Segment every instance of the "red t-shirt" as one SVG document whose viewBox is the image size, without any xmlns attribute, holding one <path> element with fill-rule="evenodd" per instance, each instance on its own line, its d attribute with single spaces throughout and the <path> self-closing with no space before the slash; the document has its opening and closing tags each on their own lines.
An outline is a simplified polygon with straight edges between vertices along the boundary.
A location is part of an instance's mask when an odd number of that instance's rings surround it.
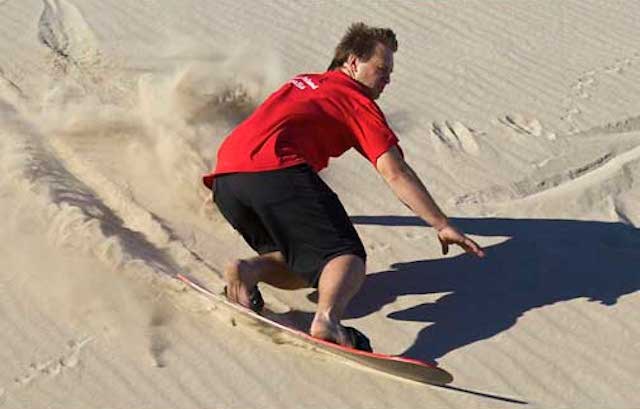
<svg viewBox="0 0 640 409">
<path fill-rule="evenodd" d="M 273 94 L 248 118 L 227 137 L 219 148 L 215 170 L 203 177 L 204 184 L 210 188 L 214 177 L 221 174 L 240 172 L 255 172 L 282 169 L 306 162 L 317 172 L 326 167 L 331 157 L 338 157 L 353 146 L 375 166 L 378 157 L 398 144 L 398 139 L 388 125 L 382 112 L 375 102 L 366 95 L 362 85 L 340 71 L 329 71 L 321 74 L 304 74 L 294 77 Z"/>
</svg>

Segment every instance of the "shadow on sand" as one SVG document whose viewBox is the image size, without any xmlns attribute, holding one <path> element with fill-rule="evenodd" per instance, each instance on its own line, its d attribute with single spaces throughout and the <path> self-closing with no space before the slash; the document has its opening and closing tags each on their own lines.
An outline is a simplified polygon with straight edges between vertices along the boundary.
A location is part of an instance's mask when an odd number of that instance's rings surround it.
<svg viewBox="0 0 640 409">
<path fill-rule="evenodd" d="M 397 320 L 433 323 L 419 333 L 414 343 L 403 355 L 434 361 L 451 351 L 477 341 L 489 338 L 509 328 L 527 311 L 558 302 L 581 298 L 612 307 L 621 296 L 637 291 L 640 286 L 640 230 L 620 223 L 568 220 L 487 218 L 483 219 L 459 218 L 452 221 L 468 234 L 490 236 L 510 236 L 506 242 L 488 248 L 485 260 L 466 255 L 437 260 L 420 260 L 394 264 L 390 270 L 369 275 L 361 291 L 351 304 L 347 318 L 356 318 L 371 314 L 404 295 L 449 292 L 434 303 L 426 303 L 407 309 L 390 313 L 388 317 Z M 426 226 L 420 219 L 413 217 L 385 216 L 356 216 L 351 218 L 354 224 L 394 226 Z"/>
</svg>

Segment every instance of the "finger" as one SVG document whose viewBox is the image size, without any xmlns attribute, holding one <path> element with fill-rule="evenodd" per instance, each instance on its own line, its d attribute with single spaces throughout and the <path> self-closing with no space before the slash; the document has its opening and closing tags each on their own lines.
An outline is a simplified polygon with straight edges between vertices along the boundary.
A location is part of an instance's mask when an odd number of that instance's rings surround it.
<svg viewBox="0 0 640 409">
<path fill-rule="evenodd" d="M 463 245 L 463 246 L 467 252 L 473 253 L 477 256 L 480 257 L 484 257 L 484 252 L 478 244 L 472 240 L 468 238 L 465 238 Z"/>
<path fill-rule="evenodd" d="M 442 239 L 439 238 L 439 239 L 441 246 L 442 252 L 444 255 L 448 254 L 449 247 L 447 242 Z"/>
</svg>

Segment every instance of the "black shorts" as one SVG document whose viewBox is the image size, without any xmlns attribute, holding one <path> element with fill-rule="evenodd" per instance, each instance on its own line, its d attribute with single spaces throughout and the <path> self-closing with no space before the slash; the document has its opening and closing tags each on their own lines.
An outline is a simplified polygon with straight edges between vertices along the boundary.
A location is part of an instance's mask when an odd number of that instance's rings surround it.
<svg viewBox="0 0 640 409">
<path fill-rule="evenodd" d="M 304 164 L 278 170 L 253 173 L 236 173 L 217 176 L 214 181 L 214 201 L 227 221 L 240 233 L 248 244 L 259 254 L 280 251 L 284 256 L 291 271 L 298 275 L 308 282 L 310 286 L 317 287 L 319 276 L 326 263 L 337 256 L 347 254 L 357 255 L 366 261 L 366 253 L 363 245 L 344 208 L 336 195 L 308 165 Z"/>
</svg>

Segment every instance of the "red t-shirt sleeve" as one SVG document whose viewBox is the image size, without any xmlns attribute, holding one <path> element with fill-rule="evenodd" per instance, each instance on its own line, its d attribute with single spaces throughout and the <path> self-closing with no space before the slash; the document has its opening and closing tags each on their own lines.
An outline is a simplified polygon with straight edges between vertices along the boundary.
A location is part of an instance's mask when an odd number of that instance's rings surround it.
<svg viewBox="0 0 640 409">
<path fill-rule="evenodd" d="M 364 103 L 357 105 L 349 122 L 349 126 L 356 142 L 355 148 L 368 160 L 375 166 L 379 157 L 393 147 L 398 145 L 398 139 L 387 123 L 383 113 L 373 101 L 367 101 Z"/>
</svg>

